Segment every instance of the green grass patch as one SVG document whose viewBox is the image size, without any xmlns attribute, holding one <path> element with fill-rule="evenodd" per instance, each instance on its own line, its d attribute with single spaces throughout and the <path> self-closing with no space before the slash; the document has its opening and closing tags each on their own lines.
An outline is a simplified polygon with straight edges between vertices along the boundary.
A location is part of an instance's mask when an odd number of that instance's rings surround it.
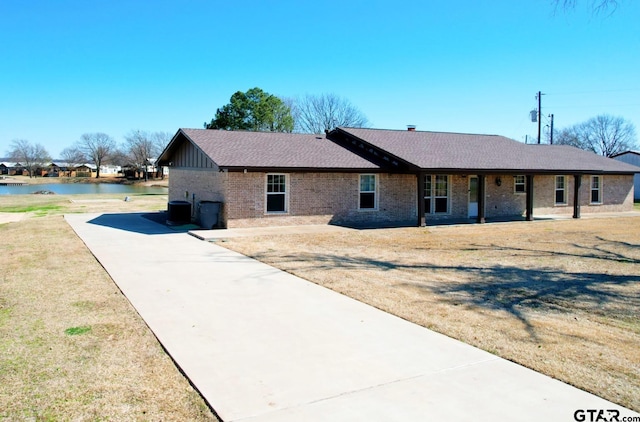
<svg viewBox="0 0 640 422">
<path fill-rule="evenodd" d="M 90 310 L 94 310 L 96 306 L 96 302 L 92 301 L 80 301 L 72 303 L 72 305 L 81 309 Z"/>
<path fill-rule="evenodd" d="M 51 204 L 46 205 L 39 205 L 17 206 L 10 206 L 0 207 L 0 212 L 15 213 L 21 213 L 36 212 L 34 213 L 45 215 L 53 211 L 58 211 L 64 208 L 63 206 L 59 205 Z"/>
<path fill-rule="evenodd" d="M 91 327 L 89 326 L 80 326 L 76 327 L 71 327 L 65 330 L 65 334 L 72 336 L 77 335 L 81 335 L 91 331 Z"/>
<path fill-rule="evenodd" d="M 9 319 L 11 313 L 11 309 L 6 307 L 0 307 L 0 327 L 2 327 Z"/>
</svg>

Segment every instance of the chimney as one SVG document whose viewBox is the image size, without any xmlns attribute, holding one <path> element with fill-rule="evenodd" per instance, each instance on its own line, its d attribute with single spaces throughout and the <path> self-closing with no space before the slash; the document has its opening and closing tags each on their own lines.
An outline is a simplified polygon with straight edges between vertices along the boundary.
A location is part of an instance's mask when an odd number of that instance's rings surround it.
<svg viewBox="0 0 640 422">
<path fill-rule="evenodd" d="M 411 132 L 414 132 L 416 129 L 416 125 L 407 125 L 407 130 Z"/>
</svg>

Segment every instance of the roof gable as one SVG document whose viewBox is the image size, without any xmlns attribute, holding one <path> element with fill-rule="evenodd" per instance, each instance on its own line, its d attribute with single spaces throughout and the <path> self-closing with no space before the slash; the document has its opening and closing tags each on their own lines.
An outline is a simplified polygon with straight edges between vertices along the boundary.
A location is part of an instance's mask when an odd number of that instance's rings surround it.
<svg viewBox="0 0 640 422">
<path fill-rule="evenodd" d="M 217 166 L 224 169 L 258 168 L 263 169 L 289 169 L 348 170 L 364 169 L 373 170 L 380 167 L 339 146 L 324 136 L 317 135 L 265 132 L 230 131 L 202 129 L 180 129 L 159 159 L 161 163 L 168 163 L 176 153 L 181 143 L 187 141 L 204 154 Z"/>
</svg>

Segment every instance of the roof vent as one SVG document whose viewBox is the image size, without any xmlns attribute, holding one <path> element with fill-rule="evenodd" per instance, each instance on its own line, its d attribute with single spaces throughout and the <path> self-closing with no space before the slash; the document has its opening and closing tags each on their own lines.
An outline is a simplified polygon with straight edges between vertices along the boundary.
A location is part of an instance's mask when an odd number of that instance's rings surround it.
<svg viewBox="0 0 640 422">
<path fill-rule="evenodd" d="M 413 132 L 416 130 L 416 125 L 407 125 L 407 130 Z"/>
</svg>

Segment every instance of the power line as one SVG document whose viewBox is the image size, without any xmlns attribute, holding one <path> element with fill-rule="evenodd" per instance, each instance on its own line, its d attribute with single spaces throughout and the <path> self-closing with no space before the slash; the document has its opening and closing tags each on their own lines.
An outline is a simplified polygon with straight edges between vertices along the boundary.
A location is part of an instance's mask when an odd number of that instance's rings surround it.
<svg viewBox="0 0 640 422">
<path fill-rule="evenodd" d="M 587 105 L 583 104 L 577 105 L 552 105 L 548 107 L 557 108 L 575 108 L 598 107 L 635 107 L 640 106 L 640 103 L 636 104 L 595 104 Z"/>
<path fill-rule="evenodd" d="M 631 92 L 640 91 L 640 88 L 627 88 L 623 89 L 600 90 L 586 91 L 563 92 L 554 92 L 548 93 L 551 95 L 578 95 L 595 94 L 599 93 L 620 92 Z"/>
</svg>

